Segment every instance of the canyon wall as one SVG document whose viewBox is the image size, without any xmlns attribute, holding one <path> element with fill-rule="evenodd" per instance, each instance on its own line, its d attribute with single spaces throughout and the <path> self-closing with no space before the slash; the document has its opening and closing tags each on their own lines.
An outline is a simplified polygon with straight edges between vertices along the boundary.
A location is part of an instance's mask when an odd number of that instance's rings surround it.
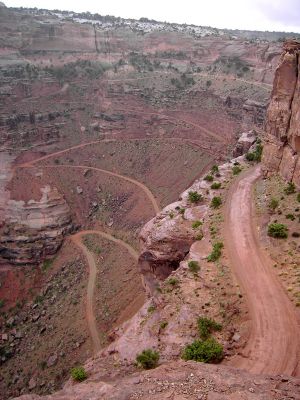
<svg viewBox="0 0 300 400">
<path fill-rule="evenodd" d="M 285 179 L 289 181 L 293 181 L 297 187 L 300 187 L 300 74 L 300 41 L 289 40 L 285 43 L 278 67 L 275 73 L 273 88 L 271 96 L 271 100 L 267 112 L 266 123 L 265 128 L 266 132 L 265 143 L 263 154 L 263 167 L 266 175 L 276 171 Z"/>
</svg>

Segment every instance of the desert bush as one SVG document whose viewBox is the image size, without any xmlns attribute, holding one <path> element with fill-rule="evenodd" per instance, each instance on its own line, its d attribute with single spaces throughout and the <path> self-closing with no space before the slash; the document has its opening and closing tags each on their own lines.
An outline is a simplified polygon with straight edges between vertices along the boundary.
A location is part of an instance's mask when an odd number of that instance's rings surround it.
<svg viewBox="0 0 300 400">
<path fill-rule="evenodd" d="M 298 193 L 297 196 L 297 201 L 300 202 L 300 193 Z"/>
<path fill-rule="evenodd" d="M 203 200 L 203 196 L 196 191 L 189 191 L 188 194 L 188 198 L 191 203 L 197 203 Z"/>
<path fill-rule="evenodd" d="M 172 277 L 168 279 L 167 283 L 172 286 L 177 286 L 179 284 L 179 280 L 176 278 Z"/>
<path fill-rule="evenodd" d="M 152 369 L 157 367 L 158 363 L 160 357 L 158 352 L 154 350 L 150 349 L 145 349 L 147 350 L 144 350 L 136 356 L 136 361 L 139 366 L 140 366 L 144 369 Z"/>
<path fill-rule="evenodd" d="M 182 358 L 185 360 L 193 360 L 199 362 L 205 362 L 205 363 L 222 361 L 223 355 L 223 349 L 222 345 L 217 342 L 214 338 L 209 338 L 203 341 L 199 340 L 196 340 L 192 343 L 186 346 L 183 352 Z"/>
<path fill-rule="evenodd" d="M 286 225 L 278 223 L 270 223 L 268 227 L 268 235 L 274 238 L 287 238 L 288 236 L 288 229 Z"/>
<path fill-rule="evenodd" d="M 208 262 L 213 262 L 219 259 L 222 253 L 221 251 L 224 246 L 222 242 L 217 242 L 213 245 L 213 249 L 211 253 L 207 258 Z"/>
<path fill-rule="evenodd" d="M 213 165 L 211 169 L 211 173 L 214 174 L 218 173 L 219 171 L 219 169 L 217 165 Z"/>
<path fill-rule="evenodd" d="M 215 209 L 216 208 L 217 208 L 222 204 L 222 200 L 221 197 L 213 197 L 211 201 L 211 202 L 210 206 Z"/>
<path fill-rule="evenodd" d="M 291 215 L 290 213 L 286 215 L 286 219 L 288 219 L 294 221 L 296 217 L 292 214 Z"/>
<path fill-rule="evenodd" d="M 248 152 L 246 155 L 246 159 L 249 161 L 253 161 L 260 162 L 261 160 L 263 148 L 262 144 L 258 143 L 254 152 Z"/>
<path fill-rule="evenodd" d="M 195 274 L 197 274 L 198 273 L 200 269 L 200 265 L 199 265 L 198 261 L 197 261 L 192 260 L 188 262 L 188 267 L 191 272 Z"/>
<path fill-rule="evenodd" d="M 233 175 L 237 175 L 243 170 L 237 165 L 235 165 L 232 167 L 232 171 Z"/>
<path fill-rule="evenodd" d="M 208 339 L 213 331 L 219 331 L 222 329 L 222 325 L 211 319 L 206 317 L 199 317 L 197 322 L 199 334 L 201 339 L 204 340 Z"/>
<path fill-rule="evenodd" d="M 295 193 L 296 189 L 295 184 L 292 182 L 288 182 L 288 183 L 284 190 L 284 193 L 288 195 Z"/>
<path fill-rule="evenodd" d="M 221 187 L 221 183 L 219 182 L 215 182 L 211 185 L 211 189 L 220 189 Z"/>
<path fill-rule="evenodd" d="M 160 323 L 160 327 L 161 329 L 165 329 L 167 327 L 168 323 L 167 321 L 163 321 Z"/>
<path fill-rule="evenodd" d="M 87 379 L 87 374 L 84 368 L 85 367 L 79 366 L 77 367 L 72 368 L 71 373 L 71 377 L 72 375 L 73 380 L 80 382 L 85 381 L 83 380 Z"/>
<path fill-rule="evenodd" d="M 209 181 L 207 182 L 212 182 L 214 179 L 212 175 L 206 175 L 204 178 L 204 180 Z"/>
</svg>

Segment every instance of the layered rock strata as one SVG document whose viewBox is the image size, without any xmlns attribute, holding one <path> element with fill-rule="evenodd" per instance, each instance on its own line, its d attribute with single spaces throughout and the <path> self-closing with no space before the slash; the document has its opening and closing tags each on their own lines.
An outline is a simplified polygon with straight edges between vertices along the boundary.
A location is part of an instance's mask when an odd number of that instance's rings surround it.
<svg viewBox="0 0 300 400">
<path fill-rule="evenodd" d="M 28 202 L 12 200 L 8 200 L 5 205 L 4 219 L 0 228 L 1 233 L 0 238 L 0 261 L 7 261 L 13 264 L 34 264 L 39 262 L 49 255 L 54 255 L 61 245 L 65 234 L 72 230 L 70 210 L 65 200 L 58 190 L 47 185 L 41 189 L 42 195 L 40 201 L 30 200 Z"/>
<path fill-rule="evenodd" d="M 277 172 L 285 179 L 293 182 L 300 188 L 300 73 L 300 42 L 296 41 L 289 41 L 284 44 L 283 52 L 277 69 L 275 75 L 271 100 L 268 108 L 265 127 L 266 133 L 264 150 L 262 159 L 266 176 L 273 172 Z"/>
</svg>

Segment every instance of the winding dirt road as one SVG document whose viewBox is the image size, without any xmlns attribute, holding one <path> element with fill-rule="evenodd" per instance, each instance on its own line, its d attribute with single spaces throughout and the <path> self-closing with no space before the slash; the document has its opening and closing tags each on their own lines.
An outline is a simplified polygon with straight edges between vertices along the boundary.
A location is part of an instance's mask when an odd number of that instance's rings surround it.
<svg viewBox="0 0 300 400">
<path fill-rule="evenodd" d="M 94 352 L 95 354 L 101 350 L 101 344 L 95 318 L 93 302 L 95 285 L 97 270 L 96 263 L 93 255 L 84 244 L 82 240 L 83 237 L 88 234 L 94 234 L 98 235 L 119 245 L 125 248 L 133 258 L 136 262 L 138 259 L 138 255 L 136 251 L 129 245 L 121 240 L 116 238 L 111 235 L 101 231 L 95 230 L 86 230 L 77 233 L 71 236 L 72 241 L 80 248 L 86 258 L 89 268 L 89 275 L 87 288 L 86 309 L 86 317 L 93 345 Z"/>
<path fill-rule="evenodd" d="M 241 176 L 231 189 L 227 200 L 226 219 L 226 246 L 234 273 L 246 296 L 252 324 L 247 344 L 243 351 L 243 356 L 235 359 L 232 364 L 237 367 L 256 373 L 297 375 L 298 368 L 300 348 L 299 323 L 294 306 L 288 298 L 272 268 L 274 263 L 263 249 L 259 241 L 258 232 L 255 220 L 255 209 L 253 198 L 253 184 L 261 176 L 260 166 L 256 166 Z"/>
</svg>

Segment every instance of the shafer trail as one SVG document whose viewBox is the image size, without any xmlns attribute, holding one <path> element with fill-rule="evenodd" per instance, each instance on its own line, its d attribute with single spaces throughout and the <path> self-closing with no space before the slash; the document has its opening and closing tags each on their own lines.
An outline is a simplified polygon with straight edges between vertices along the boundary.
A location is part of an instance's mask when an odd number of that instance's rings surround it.
<svg viewBox="0 0 300 400">
<path fill-rule="evenodd" d="M 87 288 L 86 311 L 86 316 L 87 322 L 91 337 L 95 354 L 100 351 L 101 345 L 95 316 L 93 303 L 95 286 L 97 271 L 95 260 L 93 255 L 84 244 L 82 240 L 82 237 L 88 234 L 94 234 L 98 235 L 119 245 L 125 248 L 134 259 L 136 262 L 138 259 L 138 255 L 136 251 L 129 245 L 121 240 L 116 238 L 111 235 L 101 231 L 95 230 L 86 230 L 75 234 L 71 236 L 72 241 L 80 248 L 86 258 L 88 264 L 89 270 L 89 275 Z"/>
<path fill-rule="evenodd" d="M 255 207 L 253 199 L 253 185 L 260 176 L 260 165 L 241 176 L 231 189 L 227 201 L 225 229 L 225 241 L 233 271 L 247 299 L 251 320 L 251 329 L 247 344 L 243 351 L 243 357 L 237 357 L 233 362 L 234 366 L 256 373 L 297 375 L 299 371 L 299 355 L 300 347 L 299 324 L 295 309 L 285 292 L 272 268 L 274 263 L 262 247 L 259 239 L 257 226 L 255 222 Z"/>
</svg>

